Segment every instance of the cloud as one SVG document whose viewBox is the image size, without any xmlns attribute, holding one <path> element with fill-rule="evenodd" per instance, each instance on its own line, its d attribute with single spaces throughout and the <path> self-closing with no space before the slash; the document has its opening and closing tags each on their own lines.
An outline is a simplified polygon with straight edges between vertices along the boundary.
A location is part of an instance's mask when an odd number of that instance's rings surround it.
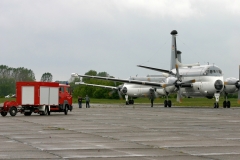
<svg viewBox="0 0 240 160">
<path fill-rule="evenodd" d="M 149 74 L 158 74 L 158 73 L 137 68 L 136 65 L 141 64 L 168 69 L 170 60 L 170 46 L 171 40 L 170 33 L 174 28 L 179 32 L 179 36 L 177 37 L 179 50 L 183 51 L 183 59 L 186 63 L 203 62 L 209 61 L 223 66 L 230 75 L 236 75 L 228 66 L 234 67 L 238 62 L 228 62 L 224 56 L 231 53 L 228 57 L 234 57 L 236 60 L 239 55 L 238 39 L 240 24 L 239 20 L 240 12 L 240 2 L 235 0 L 231 1 L 223 0 L 200 0 L 196 1 L 184 0 L 120 0 L 67 0 L 20 0 L 0 0 L 0 31 L 1 53 L 8 55 L 1 58 L 0 63 L 14 67 L 26 67 L 32 69 L 36 75 L 40 75 L 45 72 L 49 72 L 53 74 L 53 79 L 64 80 L 72 72 L 84 73 L 91 69 L 99 71 L 106 71 L 112 75 L 124 78 L 131 75 L 140 74 L 144 75 Z"/>
</svg>

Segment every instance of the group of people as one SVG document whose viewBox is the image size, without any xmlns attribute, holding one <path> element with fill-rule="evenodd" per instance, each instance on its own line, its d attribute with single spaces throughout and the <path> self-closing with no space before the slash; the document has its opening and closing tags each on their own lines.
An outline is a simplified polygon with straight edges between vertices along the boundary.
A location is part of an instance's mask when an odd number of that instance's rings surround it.
<svg viewBox="0 0 240 160">
<path fill-rule="evenodd" d="M 82 108 L 82 101 L 85 100 L 86 102 L 86 108 L 90 108 L 89 101 L 90 103 L 90 98 L 88 96 L 87 94 L 85 98 L 83 98 L 79 96 L 78 95 L 78 100 L 79 108 Z"/>
</svg>

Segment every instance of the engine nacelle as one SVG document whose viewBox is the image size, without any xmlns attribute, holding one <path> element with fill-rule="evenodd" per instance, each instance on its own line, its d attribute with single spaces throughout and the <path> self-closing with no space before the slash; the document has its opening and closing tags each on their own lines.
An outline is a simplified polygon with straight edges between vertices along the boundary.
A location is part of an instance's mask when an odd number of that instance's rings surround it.
<svg viewBox="0 0 240 160">
<path fill-rule="evenodd" d="M 156 91 L 158 95 L 165 96 L 167 95 L 165 90 L 162 88 L 161 89 L 157 89 Z"/>
<path fill-rule="evenodd" d="M 177 78 L 173 77 L 169 77 L 167 78 L 166 79 L 166 84 L 174 84 L 177 80 Z M 169 93 L 174 92 L 177 88 L 176 89 L 175 85 L 171 86 L 167 86 L 165 89 L 165 91 Z"/>
<path fill-rule="evenodd" d="M 227 78 L 225 81 L 225 86 L 224 91 L 227 93 L 234 93 L 238 91 L 238 84 L 239 80 L 235 78 L 231 77 L 232 78 Z"/>
</svg>

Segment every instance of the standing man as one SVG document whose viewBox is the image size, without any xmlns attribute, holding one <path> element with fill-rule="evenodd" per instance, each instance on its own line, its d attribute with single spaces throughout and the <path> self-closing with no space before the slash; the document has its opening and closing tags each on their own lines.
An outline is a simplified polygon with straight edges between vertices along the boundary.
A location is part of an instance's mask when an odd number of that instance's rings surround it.
<svg viewBox="0 0 240 160">
<path fill-rule="evenodd" d="M 79 108 L 82 108 L 82 99 L 83 101 L 82 97 L 78 96 L 78 100 Z"/>
<path fill-rule="evenodd" d="M 150 93 L 150 94 L 149 98 L 151 102 L 151 107 L 153 107 L 153 102 L 155 97 L 154 97 L 153 93 Z"/>
<path fill-rule="evenodd" d="M 86 102 L 86 108 L 90 108 L 89 101 L 90 103 L 90 99 L 87 94 L 85 98 Z"/>
</svg>

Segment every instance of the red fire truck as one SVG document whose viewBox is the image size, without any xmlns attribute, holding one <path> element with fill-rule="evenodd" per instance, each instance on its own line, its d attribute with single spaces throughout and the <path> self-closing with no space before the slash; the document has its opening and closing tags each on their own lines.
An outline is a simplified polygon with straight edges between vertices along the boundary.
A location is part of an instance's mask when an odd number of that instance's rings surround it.
<svg viewBox="0 0 240 160">
<path fill-rule="evenodd" d="M 10 116 L 14 116 L 19 112 L 25 115 L 25 116 L 29 116 L 33 113 L 37 113 L 41 115 L 50 115 L 51 112 L 64 112 L 65 116 L 66 114 L 67 116 L 68 110 L 72 111 L 72 97 L 70 89 L 70 85 L 64 84 L 60 84 L 56 82 L 16 82 L 16 101 L 5 101 L 2 107 L 0 105 L 0 111 L 2 116 L 6 116 L 9 111 Z"/>
</svg>

